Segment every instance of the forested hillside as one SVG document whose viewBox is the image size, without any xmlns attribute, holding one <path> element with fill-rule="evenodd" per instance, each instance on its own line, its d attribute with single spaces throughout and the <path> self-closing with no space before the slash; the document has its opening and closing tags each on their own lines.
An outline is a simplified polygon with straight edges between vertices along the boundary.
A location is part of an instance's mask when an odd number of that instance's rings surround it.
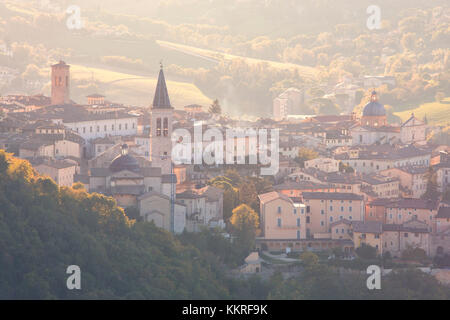
<svg viewBox="0 0 450 320">
<path fill-rule="evenodd" d="M 176 237 L 150 223 L 129 220 L 113 199 L 97 194 L 87 194 L 79 184 L 71 188 L 60 188 L 50 179 L 37 175 L 28 162 L 13 157 L 0 149 L 0 299 L 334 299 L 449 299 L 450 289 L 442 286 L 432 277 L 417 271 L 404 271 L 383 279 L 383 289 L 374 291 L 366 290 L 366 276 L 354 274 L 339 275 L 335 268 L 319 262 L 314 253 L 308 253 L 302 257 L 304 271 L 296 277 L 284 280 L 280 273 L 276 273 L 267 280 L 254 276 L 246 280 L 226 277 L 227 271 L 241 264 L 247 252 L 214 232 L 206 231 L 195 234 L 183 234 Z M 68 265 L 78 265 L 81 269 L 81 290 L 68 290 L 66 285 Z"/>
<path fill-rule="evenodd" d="M 309 99 L 299 112 L 306 114 L 336 114 L 347 111 L 318 99 L 330 92 L 334 86 L 345 78 L 356 78 L 366 75 L 386 75 L 395 77 L 396 85 L 377 88 L 382 102 L 391 107 L 393 112 L 411 111 L 423 104 L 437 102 L 449 96 L 450 34 L 448 1 L 440 0 L 425 2 L 417 0 L 379 1 L 375 4 L 368 0 L 333 1 L 329 0 L 284 1 L 266 0 L 168 0 L 152 1 L 152 6 L 144 1 L 77 1 L 84 24 L 80 30 L 65 27 L 69 15 L 64 10 L 72 3 L 65 1 L 4 0 L 0 5 L 0 44 L 11 50 L 11 56 L 0 54 L 0 64 L 15 69 L 20 75 L 10 85 L 0 86 L 0 94 L 23 92 L 49 94 L 49 65 L 61 59 L 72 65 L 93 67 L 86 78 L 74 70 L 71 85 L 72 98 L 79 103 L 84 103 L 86 94 L 98 92 L 117 102 L 149 106 L 154 88 L 147 79 L 118 82 L 103 77 L 111 70 L 138 78 L 156 76 L 161 58 L 166 66 L 167 79 L 178 82 L 168 87 L 176 109 L 195 102 L 207 106 L 208 100 L 219 99 L 225 114 L 267 117 L 271 115 L 272 99 L 289 87 L 304 88 Z M 366 25 L 369 15 L 366 9 L 371 5 L 380 6 L 381 29 L 370 30 Z M 360 100 L 364 93 L 357 91 L 356 104 L 367 102 Z M 443 117 L 441 123 L 447 124 L 449 117 Z"/>
<path fill-rule="evenodd" d="M 70 299 L 74 298 L 91 299 L 119 298 L 136 299 L 224 299 L 231 298 L 217 261 L 192 246 L 182 244 L 170 234 L 149 223 L 134 223 L 125 216 L 123 210 L 117 207 L 113 199 L 97 194 L 88 194 L 82 189 L 59 188 L 52 180 L 36 175 L 28 162 L 14 158 L 0 150 L 0 299 L 56 299 Z M 69 265 L 77 265 L 81 268 L 82 290 L 68 290 L 66 286 L 66 270 Z"/>
</svg>

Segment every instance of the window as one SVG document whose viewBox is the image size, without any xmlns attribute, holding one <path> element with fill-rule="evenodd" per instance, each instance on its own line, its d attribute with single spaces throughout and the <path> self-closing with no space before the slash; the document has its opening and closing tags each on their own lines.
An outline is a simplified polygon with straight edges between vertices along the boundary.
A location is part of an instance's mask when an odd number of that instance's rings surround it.
<svg viewBox="0 0 450 320">
<path fill-rule="evenodd" d="M 330 211 L 333 211 L 333 206 L 330 206 Z"/>
<path fill-rule="evenodd" d="M 333 222 L 333 217 L 330 217 L 330 222 Z"/>
<path fill-rule="evenodd" d="M 349 208 L 349 212 L 352 212 L 352 207 L 350 206 Z"/>
<path fill-rule="evenodd" d="M 161 136 L 161 118 L 158 118 L 156 122 L 156 136 Z"/>
<path fill-rule="evenodd" d="M 300 230 L 297 230 L 297 239 L 300 239 Z"/>
<path fill-rule="evenodd" d="M 163 122 L 164 128 L 164 136 L 168 136 L 168 118 L 164 118 L 164 124 Z"/>
<path fill-rule="evenodd" d="M 324 221 L 321 221 L 321 226 L 324 226 Z"/>
<path fill-rule="evenodd" d="M 404 233 L 404 236 L 405 238 L 408 237 L 408 233 Z"/>
<path fill-rule="evenodd" d="M 298 217 L 297 222 L 297 227 L 300 227 L 300 220 Z"/>
<path fill-rule="evenodd" d="M 324 214 L 324 210 L 322 208 L 321 213 L 323 216 Z"/>
<path fill-rule="evenodd" d="M 278 218 L 277 221 L 277 226 L 280 227 L 281 227 L 281 223 L 282 223 L 280 218 Z"/>
<path fill-rule="evenodd" d="M 344 211 L 344 207 L 342 206 L 341 208 L 341 212 L 343 212 Z"/>
<path fill-rule="evenodd" d="M 306 223 L 310 223 L 310 218 L 308 215 L 306 218 Z"/>
<path fill-rule="evenodd" d="M 281 213 L 281 206 L 279 206 L 277 210 L 278 213 Z"/>
</svg>

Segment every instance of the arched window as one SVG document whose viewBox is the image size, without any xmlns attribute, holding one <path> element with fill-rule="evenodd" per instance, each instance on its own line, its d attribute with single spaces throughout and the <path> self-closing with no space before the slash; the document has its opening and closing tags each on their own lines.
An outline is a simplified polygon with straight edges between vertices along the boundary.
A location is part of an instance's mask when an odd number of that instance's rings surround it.
<svg viewBox="0 0 450 320">
<path fill-rule="evenodd" d="M 164 136 L 168 136 L 168 118 L 164 118 L 163 127 L 163 131 L 164 129 L 163 134 Z"/>
<path fill-rule="evenodd" d="M 161 136 L 161 118 L 159 118 L 157 119 L 156 130 L 156 136 Z"/>
</svg>

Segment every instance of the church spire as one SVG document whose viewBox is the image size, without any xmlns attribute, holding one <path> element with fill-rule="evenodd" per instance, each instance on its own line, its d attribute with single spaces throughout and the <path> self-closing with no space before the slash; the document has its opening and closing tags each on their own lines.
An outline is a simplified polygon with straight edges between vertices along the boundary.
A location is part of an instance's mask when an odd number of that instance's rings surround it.
<svg viewBox="0 0 450 320">
<path fill-rule="evenodd" d="M 171 105 L 169 97 L 165 79 L 164 75 L 162 61 L 160 64 L 160 70 L 154 98 L 153 103 L 153 108 L 171 108 Z"/>
</svg>

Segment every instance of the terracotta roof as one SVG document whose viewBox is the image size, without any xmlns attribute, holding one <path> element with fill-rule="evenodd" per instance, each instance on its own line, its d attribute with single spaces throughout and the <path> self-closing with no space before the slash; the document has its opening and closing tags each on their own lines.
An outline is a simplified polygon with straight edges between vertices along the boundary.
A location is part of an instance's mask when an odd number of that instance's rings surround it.
<svg viewBox="0 0 450 320">
<path fill-rule="evenodd" d="M 270 192 L 258 195 L 258 199 L 259 198 L 261 203 L 267 203 L 276 199 L 278 199 L 280 198 L 287 201 L 292 202 L 292 200 L 287 196 L 282 194 L 275 191 L 271 191 L 273 192 Z"/>
<path fill-rule="evenodd" d="M 449 219 L 450 217 L 450 207 L 440 207 L 436 216 L 436 218 L 440 218 Z"/>
<path fill-rule="evenodd" d="M 351 193 L 347 193 L 327 192 L 303 192 L 303 195 L 302 193 L 304 199 L 317 199 L 336 200 L 363 200 L 363 196 Z"/>
<path fill-rule="evenodd" d="M 393 201 L 390 205 L 387 205 L 388 208 L 405 208 L 420 209 L 424 209 L 433 210 L 437 209 L 438 203 L 438 201 L 434 201 L 427 199 L 422 199 L 406 198 L 404 199 L 398 199 L 397 201 Z"/>
<path fill-rule="evenodd" d="M 365 233 L 375 233 L 379 234 L 382 233 L 382 223 L 378 221 L 364 221 L 366 222 L 358 221 L 354 221 L 353 223 L 352 221 L 353 230 L 354 232 Z"/>
</svg>

